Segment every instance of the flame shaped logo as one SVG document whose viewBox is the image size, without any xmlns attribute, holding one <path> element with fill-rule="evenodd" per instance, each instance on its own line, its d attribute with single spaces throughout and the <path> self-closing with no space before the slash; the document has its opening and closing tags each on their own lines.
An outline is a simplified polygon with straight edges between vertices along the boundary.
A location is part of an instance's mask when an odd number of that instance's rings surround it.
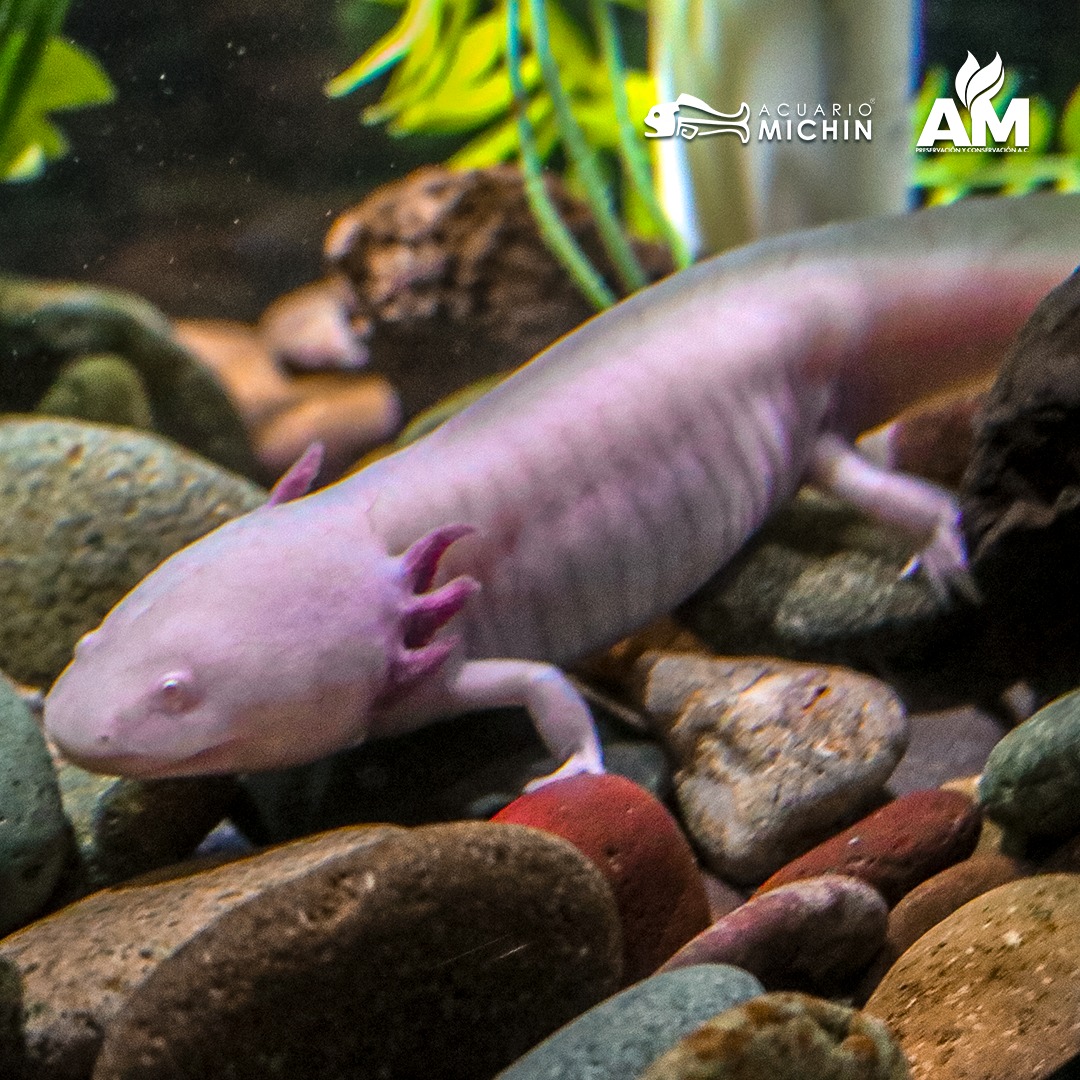
<svg viewBox="0 0 1080 1080">
<path fill-rule="evenodd" d="M 1004 85 L 1004 71 L 1000 54 L 996 53 L 994 59 L 984 67 L 980 67 L 979 63 L 972 53 L 968 51 L 966 60 L 957 73 L 955 80 L 955 86 L 958 97 L 970 111 L 974 102 L 981 98 L 988 102 Z"/>
</svg>

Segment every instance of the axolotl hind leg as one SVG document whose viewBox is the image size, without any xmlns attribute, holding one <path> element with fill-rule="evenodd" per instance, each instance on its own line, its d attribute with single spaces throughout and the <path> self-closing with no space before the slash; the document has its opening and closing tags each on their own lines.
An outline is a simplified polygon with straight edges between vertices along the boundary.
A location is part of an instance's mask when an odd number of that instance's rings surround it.
<svg viewBox="0 0 1080 1080">
<path fill-rule="evenodd" d="M 553 665 L 535 661 L 512 659 L 484 659 L 465 661 L 450 687 L 453 705 L 462 710 L 516 706 L 527 708 L 539 735 L 555 758 L 563 763 L 557 770 L 526 785 L 525 791 L 532 791 L 551 782 L 583 773 L 599 774 L 604 772 L 599 738 L 589 710 L 580 694 L 561 670 Z"/>
<path fill-rule="evenodd" d="M 952 495 L 928 481 L 884 468 L 865 457 L 838 435 L 827 432 L 819 436 L 811 456 L 808 478 L 814 485 L 865 511 L 875 518 L 925 537 L 927 542 L 923 549 L 909 561 L 903 572 L 905 576 L 921 570 L 937 593 L 945 599 L 951 591 L 961 593 L 971 600 L 978 600 L 978 594 L 968 570 L 966 551 L 960 527 L 960 507 Z"/>
</svg>

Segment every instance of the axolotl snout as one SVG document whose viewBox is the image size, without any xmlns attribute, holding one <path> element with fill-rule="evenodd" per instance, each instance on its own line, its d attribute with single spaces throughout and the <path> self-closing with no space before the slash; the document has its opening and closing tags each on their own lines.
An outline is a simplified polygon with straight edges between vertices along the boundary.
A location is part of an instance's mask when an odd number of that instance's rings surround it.
<svg viewBox="0 0 1080 1080">
<path fill-rule="evenodd" d="M 68 757 L 98 771 L 147 776 L 257 770 L 313 760 L 339 749 L 481 707 L 524 704 L 561 767 L 552 777 L 603 769 L 589 709 L 557 664 L 604 645 L 679 603 L 731 557 L 777 505 L 807 479 L 923 536 L 921 568 L 940 584 L 962 575 L 965 565 L 955 501 L 925 482 L 882 470 L 857 454 L 848 440 L 923 396 L 991 368 L 1040 298 L 1080 259 L 1080 196 L 1057 195 L 966 205 L 788 235 L 719 257 L 648 288 L 569 335 L 442 427 L 354 476 L 309 495 L 317 456 L 308 454 L 276 487 L 267 505 L 218 529 L 165 561 L 84 637 L 45 701 L 45 729 Z"/>
</svg>

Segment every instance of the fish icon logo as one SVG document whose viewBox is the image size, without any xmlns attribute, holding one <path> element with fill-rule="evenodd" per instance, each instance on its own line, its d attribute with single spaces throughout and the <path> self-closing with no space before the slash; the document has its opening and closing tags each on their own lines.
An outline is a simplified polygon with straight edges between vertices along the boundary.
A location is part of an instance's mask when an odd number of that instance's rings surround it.
<svg viewBox="0 0 1080 1080">
<path fill-rule="evenodd" d="M 653 106 L 643 120 L 648 129 L 644 133 L 647 138 L 662 138 L 678 136 L 692 141 L 697 135 L 729 133 L 738 135 L 744 146 L 750 139 L 749 123 L 751 107 L 744 101 L 738 111 L 730 114 L 717 111 L 701 99 L 682 92 L 674 102 L 659 103 Z M 708 115 L 705 117 L 686 117 L 680 114 L 683 108 L 689 108 Z"/>
</svg>

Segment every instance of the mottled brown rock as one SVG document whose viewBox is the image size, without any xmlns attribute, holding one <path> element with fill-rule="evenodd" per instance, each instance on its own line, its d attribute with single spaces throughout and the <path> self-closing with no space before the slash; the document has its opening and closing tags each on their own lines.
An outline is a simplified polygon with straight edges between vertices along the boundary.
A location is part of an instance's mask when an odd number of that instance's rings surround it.
<svg viewBox="0 0 1080 1080">
<path fill-rule="evenodd" d="M 621 970 L 621 943 L 614 899 L 598 870 L 568 842 L 524 826 L 458 823 L 387 834 L 356 857 L 346 854 L 233 907 L 159 965 L 128 1001 L 106 1035 L 93 1080 L 178 1080 L 198 1075 L 261 1079 L 273 1074 L 299 1080 L 344 1080 L 362 1076 L 457 1078 L 488 1077 L 561 1025 L 614 991 Z"/>
<path fill-rule="evenodd" d="M 875 804 L 907 743 L 908 725 L 903 707 L 891 690 L 879 681 L 850 671 L 760 658 L 730 659 L 693 655 L 645 653 L 638 662 L 639 698 L 677 765 L 674 781 L 682 816 L 712 870 L 735 883 L 756 883 Z"/>
<path fill-rule="evenodd" d="M 673 1049 L 655 1061 L 640 1080 L 910 1080 L 911 1073 L 888 1028 L 875 1018 L 841 1005 L 798 993 L 780 992 L 763 995 L 726 1011 L 682 1039 Z"/>
<path fill-rule="evenodd" d="M 1031 873 L 1030 863 L 999 853 L 975 853 L 923 882 L 902 898 L 889 915 L 884 946 L 863 980 L 859 993 L 859 1000 L 865 1001 L 897 959 L 923 935 L 967 902 L 986 892 Z"/>
<path fill-rule="evenodd" d="M 824 874 L 847 874 L 874 885 L 892 907 L 915 886 L 946 867 L 970 855 L 978 838 L 981 819 L 979 808 L 960 792 L 931 789 L 903 795 L 784 866 L 760 886 L 755 896 L 799 879 Z"/>
<path fill-rule="evenodd" d="M 12 962 L 23 975 L 29 1059 L 35 1080 L 85 1080 L 90 1074 L 104 1031 L 137 985 L 162 961 L 226 911 L 271 886 L 326 865 L 343 856 L 355 856 L 398 830 L 359 827 L 281 846 L 255 856 L 211 869 L 188 868 L 171 877 L 164 871 L 141 881 L 100 891 L 0 941 L 0 963 Z"/>
<path fill-rule="evenodd" d="M 750 972 L 769 990 L 805 990 L 817 993 L 834 993 L 844 986 L 850 987 L 884 944 L 888 910 L 878 891 L 853 878 L 834 875 L 802 880 L 749 900 L 715 922 L 672 956 L 660 970 L 664 971 L 704 963 L 726 963 Z"/>
<path fill-rule="evenodd" d="M 866 1004 L 866 1011 L 884 1019 L 896 1034 L 918 1080 L 1042 1080 L 1080 1052 L 1080 1029 L 1075 1022 L 1080 1009 L 1080 876 L 1055 874 L 1029 877 L 1001 886 L 967 903 L 920 938 L 893 966 Z"/>
<path fill-rule="evenodd" d="M 166 557 L 226 521 L 263 503 L 266 495 L 258 487 L 156 436 L 126 429 L 52 419 L 0 418 L 0 551 L 4 558 L 0 579 L 0 667 L 20 682 L 46 688 L 69 661 L 76 639 L 99 623 L 110 608 Z"/>
<path fill-rule="evenodd" d="M 351 323 L 375 371 L 386 375 L 401 395 L 407 419 L 460 387 L 491 374 L 518 366 L 595 313 L 543 242 L 526 201 L 521 173 L 514 167 L 502 166 L 484 170 L 457 171 L 431 166 L 378 189 L 335 222 L 324 245 L 328 263 L 351 279 L 357 296 Z M 572 197 L 550 173 L 545 181 L 563 219 L 609 282 L 615 282 L 586 204 Z M 640 249 L 655 278 L 671 270 L 665 254 L 644 244 Z"/>
</svg>

